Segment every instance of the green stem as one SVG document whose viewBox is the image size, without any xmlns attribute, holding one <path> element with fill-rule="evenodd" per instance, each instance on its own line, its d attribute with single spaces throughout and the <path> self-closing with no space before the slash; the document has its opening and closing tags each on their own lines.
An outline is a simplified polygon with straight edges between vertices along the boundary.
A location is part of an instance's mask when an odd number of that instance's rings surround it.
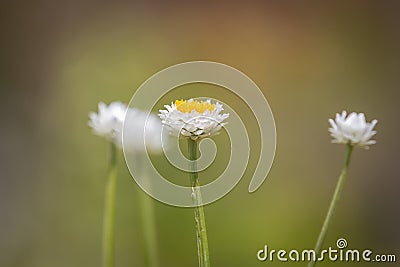
<svg viewBox="0 0 400 267">
<path fill-rule="evenodd" d="M 143 192 L 139 192 L 141 211 L 142 231 L 143 231 L 145 247 L 145 266 L 152 267 L 159 267 L 158 260 L 157 245 L 156 238 L 154 209 L 152 200 L 147 194 Z"/>
<path fill-rule="evenodd" d="M 111 141 L 110 158 L 110 163 L 109 170 L 108 179 L 105 190 L 104 216 L 103 219 L 103 267 L 114 267 L 115 263 L 115 239 L 114 234 L 115 212 L 115 207 L 117 171 L 117 152 L 116 145 Z"/>
<path fill-rule="evenodd" d="M 316 254 L 316 257 L 318 257 L 321 251 L 322 246 L 326 236 L 328 228 L 330 224 L 338 202 L 340 198 L 347 176 L 347 174 L 353 149 L 352 145 L 348 144 L 347 149 L 345 163 L 341 173 L 332 199 L 330 204 L 329 209 L 324 222 L 320 233 L 314 250 Z M 309 262 L 308 267 L 314 267 L 317 263 L 313 260 Z"/>
<path fill-rule="evenodd" d="M 200 189 L 200 185 L 198 177 L 196 160 L 197 158 L 197 149 L 198 144 L 196 140 L 189 139 L 188 144 L 189 158 L 191 161 L 190 165 L 191 165 L 190 179 L 192 190 L 192 198 L 195 205 L 194 213 L 195 213 L 196 230 L 197 246 L 198 255 L 199 263 L 199 267 L 209 267 L 210 265 L 209 254 L 207 233 L 206 226 L 205 217 L 201 194 Z"/>
<path fill-rule="evenodd" d="M 140 189 L 138 193 L 139 197 L 139 201 L 141 216 L 141 221 L 144 241 L 145 257 L 145 266 L 152 267 L 158 267 L 159 265 L 158 258 L 157 243 L 156 226 L 155 221 L 154 204 L 153 199 Z M 143 182 L 150 183 L 150 179 L 145 179 L 147 178 L 143 174 L 144 180 Z M 139 158 L 142 155 L 138 155 Z M 141 160 L 138 158 L 138 162 Z M 138 166 L 139 169 L 142 166 Z M 141 172 L 144 170 L 140 170 Z"/>
</svg>

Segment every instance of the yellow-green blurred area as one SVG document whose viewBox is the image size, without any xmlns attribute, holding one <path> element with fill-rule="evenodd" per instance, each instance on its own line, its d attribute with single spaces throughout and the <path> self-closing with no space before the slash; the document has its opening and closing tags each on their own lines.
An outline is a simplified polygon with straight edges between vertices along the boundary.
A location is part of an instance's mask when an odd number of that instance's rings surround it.
<svg viewBox="0 0 400 267">
<path fill-rule="evenodd" d="M 365 112 L 368 120 L 378 119 L 376 143 L 370 150 L 355 149 L 347 182 L 324 246 L 334 246 L 337 238 L 346 238 L 350 248 L 370 249 L 376 253 L 400 255 L 399 160 L 400 143 L 399 132 L 400 66 L 399 1 L 389 1 L 223 1 L 11 1 L 2 3 L 0 14 L 1 41 L 0 86 L 2 127 L 0 133 L 0 266 L 59 267 L 101 266 L 101 239 L 104 190 L 108 160 L 108 144 L 104 139 L 93 135 L 87 124 L 89 111 L 96 111 L 98 101 L 108 102 L 119 100 L 127 103 L 141 83 L 163 68 L 179 63 L 196 60 L 209 60 L 227 64 L 245 73 L 261 88 L 274 114 L 277 130 L 277 148 L 274 164 L 267 179 L 258 191 L 250 195 L 247 190 L 257 159 L 259 136 L 257 125 L 248 107 L 227 90 L 191 86 L 186 96 L 209 96 L 228 103 L 244 118 L 252 143 L 250 167 L 238 186 L 224 198 L 205 207 L 212 266 L 306 266 L 306 263 L 258 262 L 256 252 L 266 244 L 272 249 L 304 249 L 313 247 L 324 219 L 345 156 L 345 146 L 331 144 L 328 132 L 328 118 L 343 110 Z M 143 246 L 138 197 L 142 193 L 130 175 L 120 152 L 117 192 L 116 245 L 117 266 L 143 266 Z M 161 266 L 197 266 L 193 210 L 168 206 L 155 201 L 156 218 Z M 211 182 L 210 173 L 219 174 L 224 168 L 229 147 L 223 134 L 215 138 L 220 155 L 204 179 Z M 365 263 L 324 262 L 318 266 L 398 266 L 398 263 Z M 178 89 L 165 97 L 166 103 L 181 97 Z M 175 183 L 186 183 L 182 174 Z"/>
</svg>

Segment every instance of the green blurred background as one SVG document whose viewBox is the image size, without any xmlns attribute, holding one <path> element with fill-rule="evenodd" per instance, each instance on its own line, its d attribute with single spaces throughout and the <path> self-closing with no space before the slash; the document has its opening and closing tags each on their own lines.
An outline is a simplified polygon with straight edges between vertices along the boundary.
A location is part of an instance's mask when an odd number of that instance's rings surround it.
<svg viewBox="0 0 400 267">
<path fill-rule="evenodd" d="M 400 257 L 399 159 L 400 143 L 399 136 L 400 58 L 399 1 L 266 1 L 241 3 L 233 1 L 42 1 L 3 1 L 0 13 L 1 42 L 0 85 L 2 115 L 0 176 L 0 266 L 101 266 L 101 229 L 104 187 L 106 179 L 108 145 L 104 140 L 93 135 L 87 125 L 88 111 L 96 110 L 98 101 L 129 101 L 136 88 L 150 76 L 168 66 L 191 60 L 209 60 L 228 64 L 244 72 L 259 85 L 267 99 L 275 116 L 277 131 L 277 148 L 274 164 L 265 183 L 253 195 L 247 192 L 257 153 L 257 127 L 251 116 L 245 116 L 249 132 L 255 136 L 249 170 L 236 188 L 224 198 L 206 207 L 212 266 L 305 266 L 305 263 L 258 262 L 255 253 L 266 244 L 273 249 L 303 249 L 313 247 L 320 229 L 342 165 L 346 147 L 330 144 L 327 119 L 342 110 L 365 112 L 368 120 L 378 119 L 376 143 L 369 151 L 358 149 L 354 153 L 348 181 L 324 247 L 333 246 L 338 238 L 346 238 L 351 248 L 370 249 L 377 253 L 392 253 Z M 197 266 L 193 210 L 168 206 L 155 202 L 161 266 Z M 120 154 L 117 208 L 117 266 L 143 266 L 142 237 L 137 200 L 141 193 L 131 177 Z M 250 114 L 246 106 L 226 91 L 200 90 L 191 90 L 191 96 L 213 96 L 242 109 L 244 114 Z M 399 266 L 395 264 L 325 262 L 318 266 Z M 222 159 L 214 164 L 221 170 L 226 161 Z M 165 97 L 168 103 L 175 95 Z"/>
</svg>

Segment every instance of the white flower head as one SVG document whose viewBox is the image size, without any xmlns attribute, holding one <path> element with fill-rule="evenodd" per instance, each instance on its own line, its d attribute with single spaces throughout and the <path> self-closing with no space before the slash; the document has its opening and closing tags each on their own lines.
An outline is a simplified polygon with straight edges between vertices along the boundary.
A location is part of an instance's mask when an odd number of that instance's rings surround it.
<svg viewBox="0 0 400 267">
<path fill-rule="evenodd" d="M 362 113 L 358 113 L 358 114 L 354 112 L 347 116 L 347 112 L 343 110 L 342 114 L 337 113 L 335 120 L 329 118 L 329 122 L 332 127 L 328 129 L 333 138 L 332 143 L 348 144 L 361 147 L 368 149 L 370 145 L 375 144 L 376 141 L 370 139 L 377 133 L 373 129 L 378 121 L 374 120 L 370 123 L 366 122 L 365 115 Z"/>
<path fill-rule="evenodd" d="M 212 136 L 219 133 L 221 129 L 227 122 L 222 122 L 229 117 L 229 113 L 220 114 L 223 110 L 223 106 L 219 102 L 213 103 L 209 99 L 205 101 L 198 101 L 191 99 L 187 100 L 177 100 L 169 105 L 165 105 L 166 110 L 160 110 L 159 116 L 161 119 L 163 124 L 170 128 L 170 133 L 176 136 L 180 135 L 191 138 L 195 140 L 199 138 Z"/>
<path fill-rule="evenodd" d="M 151 113 L 146 112 L 136 108 L 129 108 L 127 112 L 124 124 L 123 135 L 123 139 L 121 134 L 117 136 L 117 142 L 120 146 L 124 145 L 123 146 L 126 152 L 143 153 L 147 150 L 154 153 L 158 153 L 162 151 L 163 144 L 168 140 L 166 137 L 162 138 L 163 131 L 162 130 L 162 125 L 160 119 L 155 115 Z"/>
<path fill-rule="evenodd" d="M 96 135 L 103 136 L 111 140 L 115 138 L 119 134 L 122 132 L 123 123 L 125 115 L 126 109 L 127 109 L 126 105 L 118 101 L 116 101 L 107 106 L 105 103 L 101 102 L 98 105 L 98 113 L 92 112 L 89 113 L 89 120 L 88 124 Z"/>
</svg>

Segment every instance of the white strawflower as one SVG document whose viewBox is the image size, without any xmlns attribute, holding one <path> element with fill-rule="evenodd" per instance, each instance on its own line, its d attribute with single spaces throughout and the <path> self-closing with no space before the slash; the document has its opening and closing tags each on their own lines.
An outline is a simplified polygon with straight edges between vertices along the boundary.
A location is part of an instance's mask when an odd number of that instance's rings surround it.
<svg viewBox="0 0 400 267">
<path fill-rule="evenodd" d="M 116 101 L 107 106 L 105 103 L 101 102 L 98 105 L 98 113 L 92 112 L 89 113 L 89 120 L 88 124 L 92 129 L 95 134 L 106 137 L 108 139 L 113 139 L 122 132 L 123 123 L 125 115 L 126 109 L 127 109 L 126 105 L 118 101 Z"/>
<path fill-rule="evenodd" d="M 142 153 L 145 152 L 143 148 L 145 147 L 150 152 L 156 153 L 162 151 L 162 141 L 166 142 L 168 138 L 162 138 L 162 125 L 160 119 L 155 115 L 141 110 L 136 108 L 129 108 L 127 112 L 124 124 L 123 133 L 123 145 L 126 152 Z M 117 135 L 117 144 L 121 146 L 122 144 L 122 135 Z M 145 141 L 145 146 L 143 145 Z M 146 138 L 143 136 L 146 135 Z"/>
<path fill-rule="evenodd" d="M 348 144 L 365 148 L 367 148 L 371 145 L 377 142 L 374 140 L 369 140 L 377 133 L 373 129 L 378 121 L 374 120 L 370 123 L 366 122 L 365 115 L 362 113 L 358 113 L 358 114 L 354 112 L 347 116 L 347 112 L 343 110 L 342 114 L 337 113 L 335 120 L 329 118 L 329 122 L 332 128 L 328 128 L 330 133 L 333 138 L 332 142 L 335 143 Z"/>
<path fill-rule="evenodd" d="M 222 122 L 230 115 L 226 113 L 220 114 L 223 109 L 222 103 L 211 103 L 211 100 L 202 101 L 198 101 L 191 99 L 187 100 L 177 100 L 169 105 L 165 105 L 166 110 L 160 110 L 159 116 L 161 119 L 163 124 L 170 128 L 170 133 L 174 135 L 178 135 L 180 134 L 186 137 L 189 137 L 195 140 L 202 137 L 211 136 L 219 133 L 221 129 L 226 123 Z"/>
</svg>

